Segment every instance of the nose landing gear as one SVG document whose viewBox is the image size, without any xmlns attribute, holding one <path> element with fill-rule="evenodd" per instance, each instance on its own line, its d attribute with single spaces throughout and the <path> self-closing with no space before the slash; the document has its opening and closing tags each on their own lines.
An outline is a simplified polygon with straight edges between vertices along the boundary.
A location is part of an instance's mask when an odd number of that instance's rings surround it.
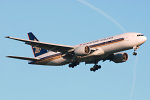
<svg viewBox="0 0 150 100">
<path fill-rule="evenodd" d="M 136 56 L 137 54 L 138 53 L 134 51 L 133 54 L 134 55 Z"/>
<path fill-rule="evenodd" d="M 101 65 L 94 65 L 91 69 L 90 67 L 90 71 L 96 72 L 95 71 L 101 68 Z"/>
<path fill-rule="evenodd" d="M 140 46 L 134 46 L 133 48 L 134 50 L 133 55 L 135 55 L 136 57 L 137 53 L 138 52 L 136 52 L 139 47 Z"/>
</svg>

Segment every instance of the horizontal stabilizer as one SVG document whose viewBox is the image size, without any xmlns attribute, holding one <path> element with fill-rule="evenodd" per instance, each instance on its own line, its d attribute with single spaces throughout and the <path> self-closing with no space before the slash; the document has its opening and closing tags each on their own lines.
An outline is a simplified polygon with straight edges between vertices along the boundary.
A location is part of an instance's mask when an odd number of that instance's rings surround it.
<svg viewBox="0 0 150 100">
<path fill-rule="evenodd" d="M 24 57 L 16 56 L 6 56 L 6 57 L 18 59 L 25 60 L 36 61 L 41 59 L 35 58 Z"/>
</svg>

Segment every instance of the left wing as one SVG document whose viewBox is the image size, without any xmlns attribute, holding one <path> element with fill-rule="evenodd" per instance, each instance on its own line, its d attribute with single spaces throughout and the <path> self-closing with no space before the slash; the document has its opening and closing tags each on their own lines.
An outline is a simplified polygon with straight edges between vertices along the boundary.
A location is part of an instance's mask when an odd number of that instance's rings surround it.
<svg viewBox="0 0 150 100">
<path fill-rule="evenodd" d="M 26 57 L 14 56 L 6 56 L 6 57 L 18 59 L 24 60 L 37 61 L 41 59 L 35 58 Z"/>
<path fill-rule="evenodd" d="M 58 44 L 48 43 L 37 41 L 23 39 L 17 38 L 6 36 L 6 38 L 7 38 L 20 41 L 25 42 L 25 44 L 31 45 L 37 47 L 45 49 L 50 51 L 57 52 L 65 53 L 71 50 L 71 51 L 75 48 L 73 46 L 63 45 Z"/>
</svg>

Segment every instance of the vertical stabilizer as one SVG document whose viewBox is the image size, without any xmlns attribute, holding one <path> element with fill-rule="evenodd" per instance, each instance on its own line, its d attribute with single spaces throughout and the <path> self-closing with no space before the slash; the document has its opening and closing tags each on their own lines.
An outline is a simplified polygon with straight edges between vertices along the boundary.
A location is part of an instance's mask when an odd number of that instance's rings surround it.
<svg viewBox="0 0 150 100">
<path fill-rule="evenodd" d="M 34 46 L 31 46 L 33 51 L 34 57 L 40 56 L 41 55 L 48 52 L 47 51 L 47 50 Z M 28 32 L 30 33 L 27 33 L 29 38 L 29 40 L 39 41 L 34 35 L 32 32 Z"/>
</svg>

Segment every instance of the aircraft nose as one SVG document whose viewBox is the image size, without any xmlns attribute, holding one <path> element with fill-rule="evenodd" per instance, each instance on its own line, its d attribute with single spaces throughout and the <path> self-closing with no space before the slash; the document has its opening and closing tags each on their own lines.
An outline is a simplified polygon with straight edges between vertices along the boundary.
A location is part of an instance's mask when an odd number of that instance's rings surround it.
<svg viewBox="0 0 150 100">
<path fill-rule="evenodd" d="M 141 44 L 145 43 L 145 42 L 147 39 L 146 35 L 145 37 L 144 35 L 142 38 L 141 36 L 140 42 Z"/>
<path fill-rule="evenodd" d="M 145 35 L 143 38 L 143 42 L 144 42 L 148 39 L 147 38 Z"/>
</svg>

